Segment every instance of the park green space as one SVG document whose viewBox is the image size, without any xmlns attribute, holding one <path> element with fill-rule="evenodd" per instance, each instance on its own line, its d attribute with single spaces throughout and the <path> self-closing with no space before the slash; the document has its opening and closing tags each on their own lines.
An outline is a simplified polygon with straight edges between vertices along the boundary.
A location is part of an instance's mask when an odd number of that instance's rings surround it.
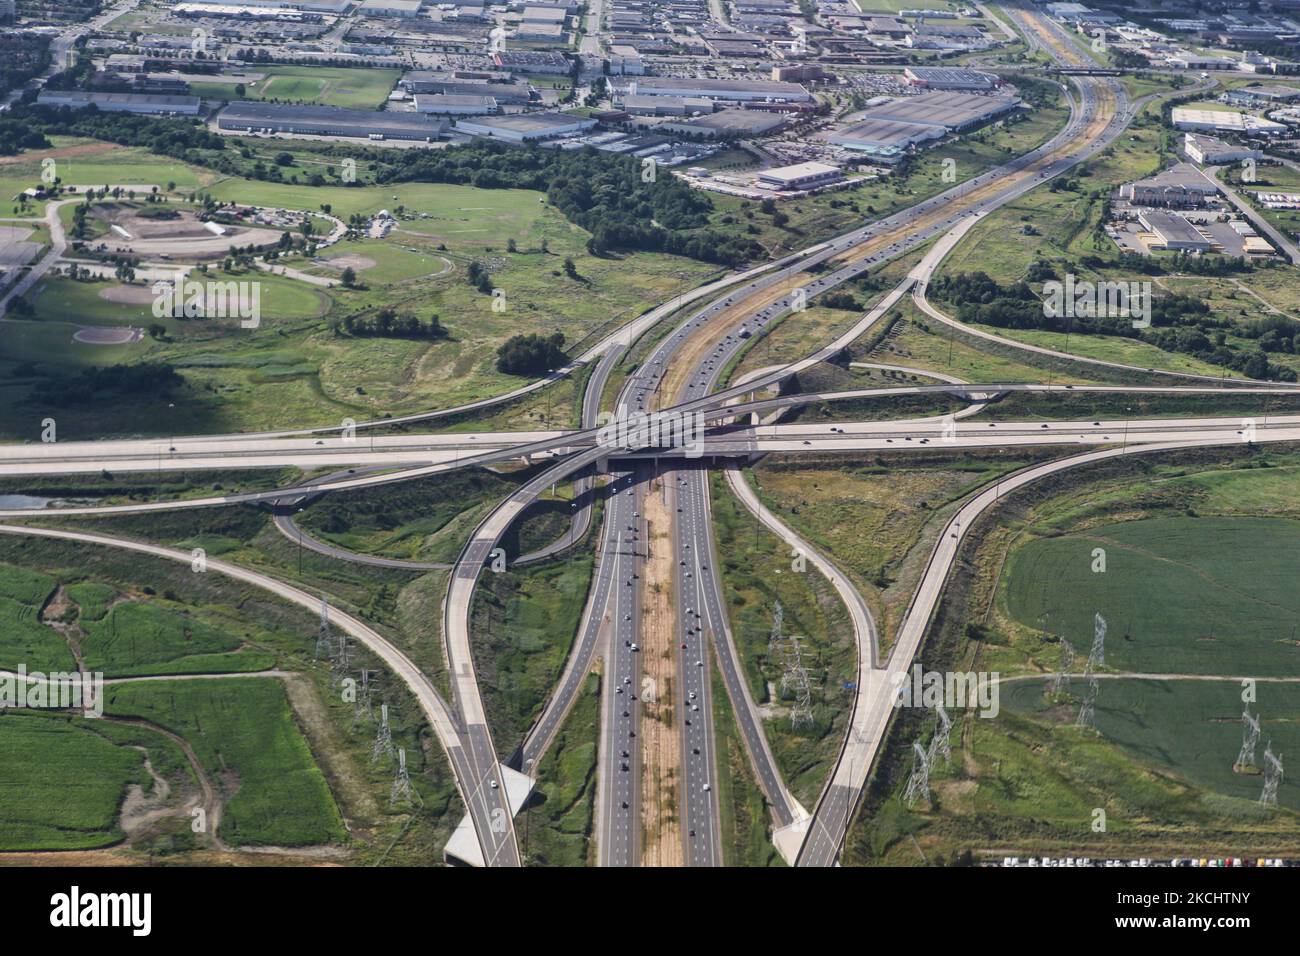
<svg viewBox="0 0 1300 956">
<path fill-rule="evenodd" d="M 525 854 L 529 865 L 574 867 L 594 865 L 594 844 L 592 840 L 595 813 L 597 756 L 599 736 L 601 674 L 592 672 L 588 677 L 552 744 L 537 766 L 536 773 L 539 785 L 525 811 Z"/>
</svg>

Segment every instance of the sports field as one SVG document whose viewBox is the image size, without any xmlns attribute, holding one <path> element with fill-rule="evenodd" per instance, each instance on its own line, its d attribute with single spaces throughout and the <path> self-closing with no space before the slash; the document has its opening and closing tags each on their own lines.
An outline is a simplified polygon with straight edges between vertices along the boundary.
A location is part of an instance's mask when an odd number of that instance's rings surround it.
<svg viewBox="0 0 1300 956">
<path fill-rule="evenodd" d="M 269 66 L 259 72 L 265 75 L 261 80 L 228 80 L 191 82 L 191 94 L 206 98 L 231 100 L 246 99 L 333 106 L 362 109 L 376 109 L 382 106 L 400 74 L 398 70 L 375 68 L 362 69 L 312 66 Z M 235 87 L 243 85 L 242 95 Z"/>
</svg>

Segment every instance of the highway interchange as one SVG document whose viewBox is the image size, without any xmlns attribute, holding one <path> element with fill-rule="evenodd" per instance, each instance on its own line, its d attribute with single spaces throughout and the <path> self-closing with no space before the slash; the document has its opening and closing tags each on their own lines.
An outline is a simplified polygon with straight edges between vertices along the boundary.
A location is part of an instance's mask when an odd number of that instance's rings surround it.
<svg viewBox="0 0 1300 956">
<path fill-rule="evenodd" d="M 688 866 L 725 864 L 718 787 L 714 674 L 727 695 L 751 770 L 769 805 L 778 847 L 790 864 L 833 866 L 890 722 L 889 679 L 912 666 L 967 529 L 1002 496 L 1053 473 L 1113 457 L 1187 447 L 1300 440 L 1300 415 L 1110 421 L 992 422 L 956 416 L 828 424 L 756 424 L 762 416 L 803 404 L 912 395 L 961 398 L 978 406 L 1005 393 L 1294 395 L 1296 387 L 1153 372 L 1157 386 L 1082 386 L 955 382 L 761 398 L 762 392 L 839 355 L 908 294 L 938 322 L 955 322 L 925 299 L 926 283 L 945 255 L 980 218 L 1113 143 L 1138 110 L 1113 78 L 1079 76 L 1067 125 L 1045 145 L 900 212 L 762 267 L 726 277 L 661 304 L 588 349 L 569 368 L 495 399 L 396 419 L 277 433 L 0 446 L 0 476 L 292 467 L 324 475 L 294 487 L 179 500 L 45 509 L 40 518 L 146 513 L 240 504 L 281 506 L 337 491 L 368 489 L 459 469 L 519 461 L 548 463 L 482 519 L 451 566 L 442 624 L 451 693 L 449 702 L 413 663 L 362 620 L 338 613 L 339 625 L 378 655 L 414 693 L 451 762 L 468 815 L 461 828 L 471 846 L 457 858 L 476 865 L 515 866 L 525 863 L 513 819 L 522 801 L 505 782 L 508 769 L 532 778 L 597 660 L 603 661 L 595 844 L 600 866 L 636 866 L 645 850 L 644 795 L 663 781 L 644 780 L 641 734 L 647 703 L 669 689 L 648 680 L 642 654 L 650 548 L 670 547 L 672 739 L 677 739 L 681 861 Z M 1071 453 L 1006 477 L 965 502 L 940 535 L 887 661 L 879 660 L 877 634 L 866 603 L 828 555 L 817 552 L 762 505 L 747 486 L 739 466 L 761 454 L 1001 448 L 1058 447 Z M 709 473 L 720 466 L 741 503 L 831 582 L 853 620 L 859 672 L 847 733 L 816 805 L 804 809 L 791 795 L 772 754 L 736 648 L 723 597 L 710 503 Z M 547 489 L 571 480 L 576 504 L 569 530 L 558 542 L 518 560 L 536 561 L 587 541 L 596 501 L 603 501 L 595 574 L 564 671 L 530 731 L 513 751 L 494 741 L 475 668 L 471 614 L 475 588 L 506 532 Z M 923 261 L 850 329 L 804 359 L 719 390 L 733 359 L 771 324 L 810 299 L 933 240 Z M 392 433 L 393 424 L 424 424 L 517 398 L 585 365 L 593 366 L 585 384 L 580 429 L 513 433 Z M 670 319 L 678 324 L 639 359 L 612 401 L 618 412 L 700 412 L 716 424 L 734 417 L 737 425 L 709 430 L 700 458 L 685 457 L 681 448 L 610 448 L 600 443 L 596 425 L 616 370 L 648 336 Z M 188 563 L 190 554 L 113 536 L 11 523 L 34 515 L 29 509 L 0 509 L 0 533 L 70 538 Z M 1031 11 L 1012 10 L 1017 25 L 1065 66 L 1078 60 L 1057 27 Z M 334 558 L 416 570 L 437 565 L 368 558 L 311 539 L 281 510 L 276 521 L 283 534 Z M 309 608 L 319 600 L 266 574 L 215 562 L 214 569 Z M 1025 352 L 1046 351 L 980 332 Z M 652 510 L 667 517 L 667 529 L 648 521 Z M 1119 373 L 1152 371 L 1111 365 Z"/>
</svg>

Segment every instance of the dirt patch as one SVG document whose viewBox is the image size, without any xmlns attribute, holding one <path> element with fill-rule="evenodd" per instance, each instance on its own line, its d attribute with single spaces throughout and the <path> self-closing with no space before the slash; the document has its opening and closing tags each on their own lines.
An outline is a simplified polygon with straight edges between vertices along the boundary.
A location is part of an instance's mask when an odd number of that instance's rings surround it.
<svg viewBox="0 0 1300 956">
<path fill-rule="evenodd" d="M 352 253 L 330 258 L 315 260 L 316 264 L 341 272 L 348 267 L 358 271 L 369 269 L 377 265 L 376 261 L 368 257 Z"/>
<path fill-rule="evenodd" d="M 114 345 L 129 344 L 140 340 L 144 334 L 138 328 L 87 327 L 78 330 L 73 336 L 74 341 L 86 344 L 99 345 Z"/>
<path fill-rule="evenodd" d="M 676 632 L 676 620 L 672 600 L 673 577 L 670 515 L 663 499 L 663 478 L 652 482 L 645 501 L 648 552 L 643 583 L 642 622 L 642 777 L 643 866 L 682 866 L 684 861 L 680 803 L 681 741 L 674 713 L 675 654 L 673 644 Z"/>
<path fill-rule="evenodd" d="M 90 155 L 97 155 L 121 149 L 119 145 L 113 143 L 96 142 L 64 147 L 41 152 L 39 159 L 50 158 L 56 159 Z M 0 158 L 0 166 L 32 162 L 36 157 L 27 154 L 17 156 Z"/>
<path fill-rule="evenodd" d="M 123 285 L 116 285 L 101 289 L 98 293 L 98 297 L 104 300 L 118 304 L 133 305 L 150 305 L 154 300 L 154 294 L 149 286 Z"/>
</svg>

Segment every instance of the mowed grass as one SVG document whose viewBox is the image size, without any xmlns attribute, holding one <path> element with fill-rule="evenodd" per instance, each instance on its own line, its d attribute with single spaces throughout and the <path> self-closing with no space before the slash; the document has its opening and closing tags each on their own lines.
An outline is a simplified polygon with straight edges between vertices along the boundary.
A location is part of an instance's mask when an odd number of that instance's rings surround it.
<svg viewBox="0 0 1300 956">
<path fill-rule="evenodd" d="M 382 106 L 400 74 L 398 70 L 375 68 L 347 68 L 312 66 L 270 66 L 256 71 L 266 74 L 261 81 L 243 81 L 243 96 L 235 89 L 239 81 L 204 81 L 191 84 L 193 95 L 207 98 L 233 100 L 272 100 L 363 109 L 376 109 Z"/>
<path fill-rule="evenodd" d="M 1111 670 L 1156 673 L 1270 675 L 1293 674 L 1300 599 L 1290 584 L 1300 557 L 1300 522 L 1279 518 L 1205 518 L 1169 517 L 1098 526 L 1084 533 L 1029 541 L 1010 558 L 1004 597 L 1009 614 L 1020 623 L 1064 636 L 1086 658 L 1093 638 L 1093 615 L 1099 613 L 1107 620 L 1106 665 Z M 1105 552 L 1105 572 L 1092 571 L 1098 547 Z"/>
<path fill-rule="evenodd" d="M 332 794 L 298 728 L 283 687 L 275 680 L 251 678 L 202 681 L 146 682 L 112 686 L 106 690 L 106 714 L 148 719 L 187 739 L 210 778 L 219 783 L 226 801 L 218 833 L 225 842 L 241 846 L 269 845 L 302 846 L 341 842 L 347 835 Z"/>
<path fill-rule="evenodd" d="M 63 717 L 29 712 L 0 715 L 0 763 L 6 770 L 0 777 L 0 847 L 3 851 L 88 849 L 113 844 L 123 837 L 117 826 L 118 809 L 129 783 L 137 783 L 147 787 L 149 779 L 143 768 L 144 756 L 137 750 L 116 746 L 98 734 Z"/>
<path fill-rule="evenodd" d="M 1101 680 L 1095 707 L 1097 731 L 1142 761 L 1171 770 L 1190 783 L 1227 797 L 1253 802 L 1260 797 L 1262 775 L 1233 770 L 1242 742 L 1242 688 L 1239 681 L 1191 681 Z M 1274 755 L 1300 753 L 1300 684 L 1257 683 L 1257 699 L 1248 709 L 1260 718 L 1260 739 L 1255 755 L 1257 767 L 1262 767 L 1265 746 L 1271 742 Z M 1031 680 L 1003 686 L 1003 703 L 1015 710 L 1033 713 L 1049 709 L 1052 702 L 1044 696 L 1043 681 Z M 1278 793 L 1280 806 L 1300 811 L 1300 785 L 1284 778 Z M 1083 692 L 1078 680 L 1070 687 L 1076 697 Z"/>
</svg>

